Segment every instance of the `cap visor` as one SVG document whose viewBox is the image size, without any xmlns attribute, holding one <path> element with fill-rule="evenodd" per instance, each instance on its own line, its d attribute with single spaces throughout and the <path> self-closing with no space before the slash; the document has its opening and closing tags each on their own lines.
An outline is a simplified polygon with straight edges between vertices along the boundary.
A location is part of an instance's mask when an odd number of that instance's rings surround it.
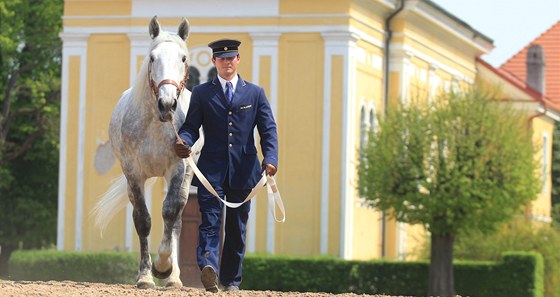
<svg viewBox="0 0 560 297">
<path fill-rule="evenodd" d="M 221 58 L 234 57 L 238 55 L 238 52 L 236 51 L 231 51 L 233 52 L 228 52 L 218 53 L 214 54 L 214 57 L 217 58 Z"/>
</svg>

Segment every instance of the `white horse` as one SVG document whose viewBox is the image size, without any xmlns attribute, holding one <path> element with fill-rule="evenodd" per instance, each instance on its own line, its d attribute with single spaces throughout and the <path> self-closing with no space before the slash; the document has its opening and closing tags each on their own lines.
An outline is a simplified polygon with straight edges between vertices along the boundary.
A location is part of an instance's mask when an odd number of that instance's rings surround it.
<svg viewBox="0 0 560 297">
<path fill-rule="evenodd" d="M 149 33 L 152 39 L 151 45 L 134 85 L 122 94 L 111 118 L 109 129 L 109 139 L 114 154 L 120 162 L 123 174 L 97 204 L 93 211 L 97 225 L 103 230 L 114 215 L 125 207 L 129 200 L 133 207 L 133 218 L 140 244 L 139 270 L 136 284 L 138 288 L 151 288 L 155 287 L 152 275 L 161 279 L 167 278 L 166 287 L 178 287 L 182 285 L 178 263 L 178 240 L 182 224 L 181 216 L 188 197 L 193 171 L 184 160 L 176 156 L 174 149 L 177 134 L 173 127 L 180 127 L 184 121 L 190 100 L 190 92 L 184 89 L 187 80 L 189 55 L 186 43 L 189 32 L 189 25 L 187 19 L 183 18 L 177 34 L 161 31 L 157 17 L 153 17 L 149 25 Z M 164 229 L 156 260 L 152 263 L 149 252 L 148 239 L 151 227 L 151 218 L 145 199 L 145 182 L 153 177 L 164 177 L 168 187 L 162 210 Z M 201 140 L 192 147 L 193 155 L 198 153 L 202 145 Z"/>
</svg>

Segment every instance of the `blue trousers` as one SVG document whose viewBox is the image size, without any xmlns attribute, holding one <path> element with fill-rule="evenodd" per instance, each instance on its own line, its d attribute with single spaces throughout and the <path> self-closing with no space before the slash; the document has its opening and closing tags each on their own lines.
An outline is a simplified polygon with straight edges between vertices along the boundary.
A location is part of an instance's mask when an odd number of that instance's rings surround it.
<svg viewBox="0 0 560 297">
<path fill-rule="evenodd" d="M 246 244 L 246 228 L 250 206 L 250 200 L 238 208 L 226 207 L 225 222 L 225 235 L 222 252 L 221 265 L 218 266 L 219 259 L 220 237 L 220 232 L 223 210 L 223 203 L 211 194 L 203 187 L 198 187 L 198 198 L 202 222 L 199 228 L 199 235 L 197 251 L 197 261 L 200 269 L 210 264 L 215 269 L 219 276 L 220 283 L 225 286 L 239 286 L 242 279 L 242 266 Z M 250 190 L 231 190 L 226 184 L 221 187 L 215 187 L 216 191 L 221 198 L 229 202 L 240 202 L 244 200 L 250 192 Z"/>
</svg>

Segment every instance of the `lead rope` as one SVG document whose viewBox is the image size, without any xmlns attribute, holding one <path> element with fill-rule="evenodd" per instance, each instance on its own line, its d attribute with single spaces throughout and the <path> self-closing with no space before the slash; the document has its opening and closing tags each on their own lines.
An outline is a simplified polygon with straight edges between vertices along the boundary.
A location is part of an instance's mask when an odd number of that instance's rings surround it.
<svg viewBox="0 0 560 297">
<path fill-rule="evenodd" d="M 221 198 L 202 173 L 198 168 L 191 155 L 186 158 L 188 164 L 193 170 L 195 174 L 203 185 L 210 193 L 227 206 L 231 208 L 237 208 L 257 195 L 264 187 L 266 184 L 269 206 L 269 208 L 276 222 L 282 223 L 285 222 L 285 211 L 281 196 L 275 180 L 273 176 L 266 175 L 266 170 L 262 172 L 262 177 L 252 190 L 244 201 L 240 203 L 235 203 L 229 202 Z M 178 141 L 182 144 L 184 143 L 177 133 L 177 130 L 172 120 L 170 121 Z M 282 214 L 282 218 L 280 220 L 276 217 L 276 207 L 277 205 Z"/>
</svg>

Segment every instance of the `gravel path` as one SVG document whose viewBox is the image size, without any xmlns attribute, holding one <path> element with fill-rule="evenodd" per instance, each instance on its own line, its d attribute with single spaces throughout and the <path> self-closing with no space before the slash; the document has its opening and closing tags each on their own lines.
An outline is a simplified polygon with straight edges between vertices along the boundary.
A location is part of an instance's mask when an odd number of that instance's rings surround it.
<svg viewBox="0 0 560 297">
<path fill-rule="evenodd" d="M 236 292 L 220 292 L 215 294 L 206 292 L 202 289 L 186 287 L 178 289 L 167 289 L 162 287 L 158 287 L 154 289 L 141 290 L 132 285 L 94 283 L 67 281 L 16 281 L 0 280 L 0 296 L 7 297 L 24 297 L 34 296 L 51 297 L 49 296 L 64 297 L 123 296 L 134 296 L 183 297 L 196 297 L 205 296 L 209 297 L 228 296 L 234 296 L 255 297 L 259 296 L 268 297 L 293 297 L 297 296 L 312 297 L 325 297 L 329 296 L 348 297 L 364 296 L 375 297 L 390 297 L 386 295 L 360 295 L 351 293 L 343 294 L 287 292 L 267 291 L 257 291 L 243 290 Z"/>
</svg>

